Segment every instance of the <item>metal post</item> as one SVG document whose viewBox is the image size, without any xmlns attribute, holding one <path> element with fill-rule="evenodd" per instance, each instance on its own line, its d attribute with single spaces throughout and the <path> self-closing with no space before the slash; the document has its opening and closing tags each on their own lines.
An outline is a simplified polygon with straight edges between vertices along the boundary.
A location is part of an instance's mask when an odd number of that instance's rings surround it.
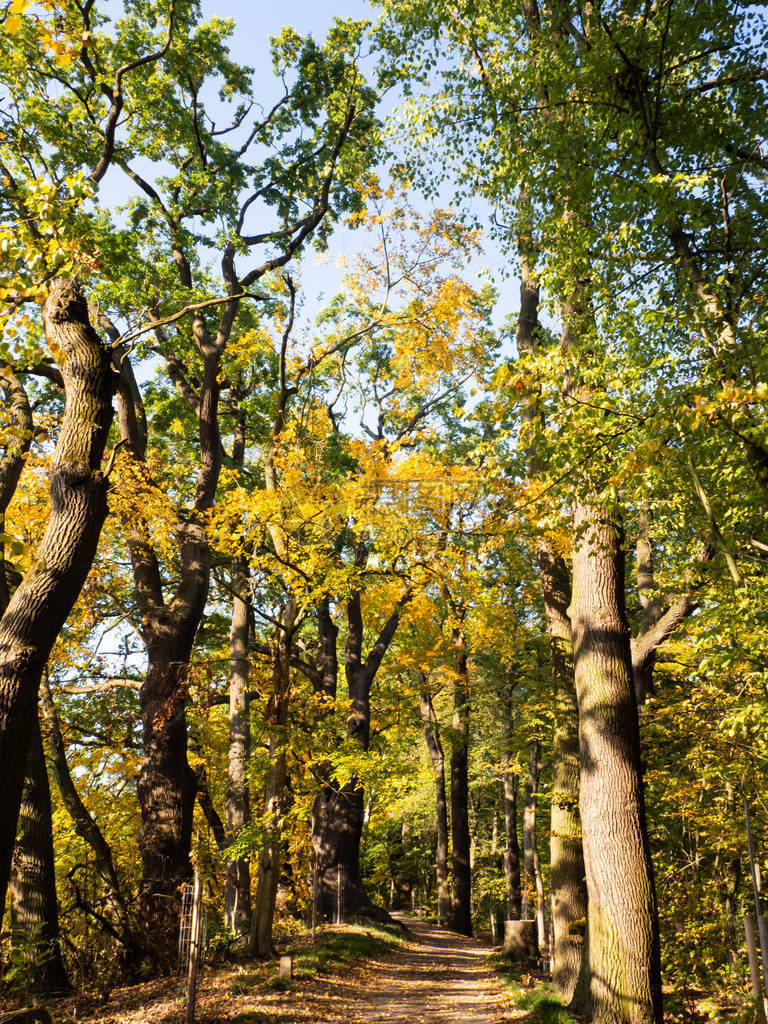
<svg viewBox="0 0 768 1024">
<path fill-rule="evenodd" d="M 191 932 L 190 936 L 189 955 L 186 990 L 186 1003 L 185 1024 L 193 1024 L 194 1020 L 197 984 L 200 954 L 202 889 L 199 868 L 196 862 L 195 866 Z"/>
</svg>

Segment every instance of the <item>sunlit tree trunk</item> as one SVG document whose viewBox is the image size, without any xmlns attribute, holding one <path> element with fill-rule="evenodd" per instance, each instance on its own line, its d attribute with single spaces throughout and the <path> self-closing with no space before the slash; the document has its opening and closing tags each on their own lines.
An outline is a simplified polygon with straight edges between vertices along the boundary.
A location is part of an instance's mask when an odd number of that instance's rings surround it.
<svg viewBox="0 0 768 1024">
<path fill-rule="evenodd" d="M 36 718 L 38 688 L 43 667 L 91 567 L 107 509 L 107 481 L 100 468 L 112 413 L 114 380 L 109 351 L 90 325 L 85 298 L 76 283 L 62 279 L 54 282 L 42 313 L 50 350 L 61 354 L 60 366 L 65 390 L 65 411 L 50 469 L 51 514 L 33 565 L 12 596 L 0 622 L 0 848 L 0 922 L 5 901 L 27 757 Z"/>
<path fill-rule="evenodd" d="M 624 605 L 624 558 L 621 530 L 613 512 L 587 503 L 578 503 L 574 510 L 573 594 L 570 614 L 573 627 L 575 678 L 579 712 L 581 787 L 580 805 L 589 907 L 589 962 L 591 1015 L 597 1024 L 662 1024 L 662 1004 L 658 920 L 647 831 L 640 757 L 638 714 L 633 685 L 629 634 Z"/>
<path fill-rule="evenodd" d="M 39 722 L 35 723 L 27 761 L 27 771 L 23 789 L 16 845 L 14 851 L 11 884 L 11 924 L 12 942 L 28 961 L 32 977 L 32 988 L 39 992 L 52 992 L 70 989 L 67 974 L 61 955 L 52 830 L 51 798 Z"/>
<path fill-rule="evenodd" d="M 553 946 L 552 980 L 557 993 L 566 1003 L 572 997 L 581 966 L 587 915 L 587 895 L 579 812 L 579 761 L 578 716 L 573 669 L 573 642 L 568 610 L 571 598 L 568 566 L 545 534 L 537 539 L 536 548 L 549 642 L 554 688 L 554 726 L 552 760 L 552 792 L 550 840 Z M 520 202 L 522 230 L 518 238 L 518 252 L 521 271 L 520 304 L 516 338 L 521 357 L 534 357 L 539 347 L 539 286 L 531 240 L 529 203 L 523 194 Z M 539 414 L 532 399 L 523 402 L 524 441 L 527 446 L 529 472 L 533 477 L 542 475 L 539 457 L 527 428 L 535 426 Z"/>
<path fill-rule="evenodd" d="M 554 719 L 550 845 L 550 857 L 554 959 L 552 967 L 553 986 L 564 1001 L 571 1000 L 580 970 L 587 916 L 587 896 L 579 806 L 579 746 L 578 713 L 574 681 L 572 632 L 568 611 L 571 599 L 569 573 L 563 558 L 554 551 L 550 543 L 543 539 L 536 545 L 550 645 L 554 687 Z"/>
</svg>

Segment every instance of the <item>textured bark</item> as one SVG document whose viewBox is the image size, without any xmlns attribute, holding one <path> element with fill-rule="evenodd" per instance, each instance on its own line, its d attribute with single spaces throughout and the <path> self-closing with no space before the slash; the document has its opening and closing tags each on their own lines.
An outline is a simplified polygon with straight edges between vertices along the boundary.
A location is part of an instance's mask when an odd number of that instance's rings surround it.
<svg viewBox="0 0 768 1024">
<path fill-rule="evenodd" d="M 143 760 L 137 787 L 141 816 L 138 838 L 142 867 L 140 899 L 142 918 L 156 945 L 157 956 L 167 960 L 173 956 L 178 908 L 176 904 L 180 882 L 192 877 L 190 856 L 193 810 L 198 784 L 187 760 L 187 728 L 185 712 L 189 663 L 197 623 L 164 616 L 152 623 L 148 670 L 140 694 L 143 734 Z"/>
<path fill-rule="evenodd" d="M 550 646 L 554 686 L 554 718 L 550 852 L 554 957 L 552 968 L 553 986 L 566 1003 L 572 998 L 581 965 L 587 914 L 587 896 L 579 806 L 579 741 L 578 710 L 574 683 L 572 631 L 568 611 L 571 600 L 569 573 L 564 560 L 544 537 L 536 545 Z"/>
<path fill-rule="evenodd" d="M 536 923 L 530 920 L 522 920 L 508 919 L 505 923 L 505 931 L 502 952 L 503 956 L 510 958 L 513 962 L 520 962 L 525 963 L 535 959 L 538 955 L 538 941 Z"/>
<path fill-rule="evenodd" d="M 113 379 L 109 353 L 90 324 L 85 299 L 75 282 L 56 280 L 43 310 L 44 327 L 52 351 L 61 352 L 61 370 L 65 388 L 65 411 L 50 469 L 51 513 L 34 563 L 16 590 L 0 621 L 0 777 L 4 781 L 0 791 L 0 922 L 4 906 L 27 754 L 33 730 L 40 676 L 51 649 L 81 589 L 94 558 L 107 507 L 107 482 L 100 468 L 112 412 Z"/>
<path fill-rule="evenodd" d="M 51 766 L 64 806 L 72 821 L 76 832 L 89 846 L 94 854 L 96 869 L 104 888 L 107 922 L 116 938 L 129 950 L 134 951 L 137 945 L 137 940 L 133 932 L 126 904 L 115 868 L 110 847 L 96 822 L 78 794 L 69 770 L 64 741 L 46 673 L 44 674 L 40 694 L 51 754 Z"/>
<path fill-rule="evenodd" d="M 436 810 L 436 876 L 438 899 L 438 920 L 442 923 L 448 919 L 450 911 L 450 894 L 448 876 L 448 856 L 449 850 L 448 827 L 448 815 L 445 778 L 445 759 L 439 731 L 439 727 L 430 696 L 425 684 L 426 680 L 422 674 L 422 686 L 420 694 L 420 711 L 425 738 L 432 766 L 435 788 Z"/>
<path fill-rule="evenodd" d="M 60 950 L 52 829 L 50 791 L 38 719 L 36 714 L 21 799 L 18 827 L 11 872 L 11 935 L 13 944 L 29 963 L 33 991 L 50 992 L 70 988 Z M 24 456 L 30 446 L 33 429 L 32 415 L 25 389 L 11 369 L 0 362 L 0 387 L 5 397 L 4 414 L 17 430 L 5 446 L 0 461 L 0 616 L 6 610 L 13 590 L 20 580 L 6 565 L 2 535 L 5 528 L 5 513 L 14 495 L 24 464 Z"/>
<path fill-rule="evenodd" d="M 629 635 L 624 604 L 624 562 L 621 531 L 614 517 L 607 511 L 581 502 L 574 509 L 575 535 L 571 616 L 573 628 L 575 678 L 580 720 L 581 814 L 589 909 L 589 962 L 591 1014 L 598 1024 L 661 1024 L 662 1014 L 658 920 L 647 831 L 641 768 L 637 706 L 633 690 Z"/>
<path fill-rule="evenodd" d="M 230 656 L 229 752 L 227 790 L 227 832 L 230 840 L 236 840 L 239 832 L 250 820 L 249 791 L 246 772 L 250 746 L 249 700 L 248 695 L 249 665 L 248 641 L 249 635 L 249 586 L 245 565 L 237 565 L 233 572 L 233 608 L 229 642 Z M 248 859 L 244 855 L 227 860 L 225 891 L 225 925 L 233 935 L 245 938 L 249 935 L 251 914 L 250 897 L 250 871 Z"/>
<path fill-rule="evenodd" d="M 11 882 L 11 929 L 13 946 L 21 949 L 30 966 L 33 991 L 52 992 L 70 989 L 65 967 L 61 955 L 55 875 L 50 791 L 39 724 L 36 720 L 27 761 L 27 771 L 22 794 L 18 834 L 14 852 Z"/>
<path fill-rule="evenodd" d="M 545 901 L 544 897 L 543 878 L 538 848 L 538 844 L 535 843 L 533 852 L 534 868 L 534 876 L 536 899 L 536 913 L 537 935 L 540 950 L 543 957 L 549 946 L 546 928 Z"/>
<path fill-rule="evenodd" d="M 453 896 L 451 914 L 451 928 L 469 937 L 472 933 L 471 894 L 471 847 L 469 823 L 468 757 L 469 753 L 469 697 L 466 640 L 462 629 L 457 627 L 454 631 L 454 643 L 456 650 L 456 675 L 453 697 L 454 710 L 453 719 L 453 737 L 450 768 Z"/>
<path fill-rule="evenodd" d="M 316 913 L 326 920 L 333 920 L 336 903 L 336 877 L 340 865 L 344 865 L 346 875 L 356 885 L 359 879 L 359 845 L 357 837 L 363 832 L 363 805 L 362 792 L 357 796 L 353 785 L 341 788 L 332 776 L 332 765 L 325 763 L 318 767 L 318 776 L 326 782 L 314 800 L 312 812 L 312 837 L 317 882 Z M 329 708 L 337 696 L 338 672 L 337 636 L 339 631 L 330 614 L 330 601 L 326 595 L 319 603 L 317 609 L 317 622 L 320 646 L 312 681 L 317 695 L 323 696 Z"/>
<path fill-rule="evenodd" d="M 573 670 L 572 632 L 568 611 L 571 596 L 568 567 L 546 536 L 540 536 L 536 545 L 554 683 L 554 704 L 553 765 L 550 846 L 553 946 L 552 978 L 555 989 L 564 1001 L 571 1000 L 579 973 L 583 952 L 587 912 L 587 896 L 579 812 L 579 756 L 578 717 Z M 528 230 L 518 237 L 518 251 L 521 270 L 520 311 L 517 329 L 517 345 L 522 356 L 534 356 L 537 351 L 539 288 Z M 527 437 L 529 473 L 533 476 L 540 476 L 539 456 L 531 439 Z M 533 401 L 523 403 L 523 423 L 532 425 L 538 417 Z M 525 199 L 522 206 L 527 215 Z"/>
<path fill-rule="evenodd" d="M 337 641 L 339 629 L 331 618 L 329 597 L 325 596 L 320 602 L 317 609 L 320 646 L 318 661 L 318 679 L 315 693 L 321 694 L 330 702 L 335 701 L 337 693 L 338 679 L 338 664 Z"/>
<path fill-rule="evenodd" d="M 335 915 L 338 874 L 341 870 L 344 891 L 343 908 L 345 914 L 353 913 L 369 905 L 360 874 L 360 843 L 364 822 L 364 791 L 355 779 L 341 788 L 333 778 L 316 797 L 312 814 L 313 845 L 318 873 L 318 913 L 328 920 L 333 920 Z"/>
</svg>

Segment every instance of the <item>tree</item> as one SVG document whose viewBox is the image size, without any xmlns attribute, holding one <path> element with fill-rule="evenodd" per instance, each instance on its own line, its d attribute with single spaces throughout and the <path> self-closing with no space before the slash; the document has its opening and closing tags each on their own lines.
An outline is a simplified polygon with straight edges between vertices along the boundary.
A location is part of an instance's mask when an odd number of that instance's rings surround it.
<svg viewBox="0 0 768 1024">
<path fill-rule="evenodd" d="M 136 314 L 151 326 L 172 378 L 192 401 L 199 426 L 199 471 L 175 530 L 180 561 L 176 585 L 165 591 L 158 555 L 138 522 L 127 533 L 149 662 L 142 698 L 145 738 L 145 764 L 138 784 L 143 817 L 139 838 L 144 868 L 143 898 L 146 921 L 170 934 L 168 897 L 188 872 L 192 814 L 196 786 L 187 762 L 184 707 L 191 650 L 208 594 L 210 553 L 203 518 L 214 502 L 221 464 L 220 375 L 222 356 L 252 286 L 270 271 L 290 261 L 325 218 L 355 204 L 355 180 L 376 148 L 370 109 L 372 95 L 362 84 L 354 62 L 360 28 L 340 22 L 325 49 L 288 31 L 274 46 L 276 68 L 293 79 L 264 121 L 255 118 L 244 146 L 227 141 L 247 115 L 238 109 L 223 141 L 207 111 L 207 79 L 222 74 L 227 96 L 243 96 L 248 90 L 248 73 L 228 60 L 224 41 L 232 26 L 221 22 L 202 27 L 196 6 L 180 7 L 146 4 L 109 32 L 91 8 L 71 16 L 87 34 L 87 44 L 57 75 L 67 81 L 64 91 L 51 98 L 52 77 L 34 61 L 24 73 L 20 108 L 26 110 L 44 96 L 46 116 L 38 119 L 42 138 L 55 151 L 55 163 L 73 173 L 84 163 L 92 167 L 91 180 L 100 182 L 111 166 L 122 170 L 137 191 L 127 227 L 102 234 L 103 260 L 122 263 L 122 276 L 100 296 L 112 315 L 100 320 L 118 344 L 120 317 Z M 138 391 L 128 382 L 120 390 L 122 440 L 136 461 L 144 462 L 148 443 Z M 207 230 L 207 240 L 220 250 L 220 288 L 225 297 L 211 296 L 211 278 L 194 249 Z M 165 13 L 162 42 L 144 56 L 126 55 L 143 24 L 157 25 L 158 13 Z M 247 217 L 257 200 L 276 210 L 279 223 L 254 234 Z M 142 126 L 151 118 L 176 126 L 173 147 L 162 150 Z M 185 336 L 184 357 L 173 357 L 164 329 L 170 321 Z M 103 135 L 92 130 L 96 111 L 106 92 L 110 96 Z M 236 261 L 258 247 L 270 249 L 247 270 L 238 272 Z M 147 305 L 135 301 L 146 289 L 147 264 L 156 267 Z M 249 162 L 256 146 L 271 148 L 273 155 L 262 164 Z M 170 161 L 173 174 L 152 177 L 160 159 Z M 140 114 L 142 128 L 132 131 L 130 111 Z M 222 309 L 215 327 L 204 309 Z M 150 162 L 140 174 L 133 165 L 141 156 Z M 311 120 L 314 127 L 311 139 L 299 133 Z M 192 219 L 205 226 L 201 233 L 190 230 Z M 225 238 L 219 234 L 219 217 L 226 218 Z M 111 66 L 115 87 L 103 79 Z M 130 373 L 123 349 L 123 373 Z"/>
<path fill-rule="evenodd" d="M 26 758 L 32 735 L 40 676 L 54 642 L 79 593 L 92 562 L 107 509 L 106 496 L 109 475 L 102 472 L 101 463 L 111 418 L 114 381 L 109 352 L 90 324 L 85 298 L 76 283 L 61 279 L 53 284 L 43 312 L 47 340 L 52 349 L 61 353 L 60 368 L 66 395 L 66 407 L 51 467 L 51 510 L 47 528 L 32 568 L 17 587 L 0 621 L 0 767 L 7 782 L 0 803 L 2 838 L 0 842 L 0 910 L 4 907 Z"/>
<path fill-rule="evenodd" d="M 437 907 L 438 919 L 441 923 L 448 920 L 450 905 L 450 896 L 448 884 L 448 855 L 449 849 L 448 810 L 445 781 L 445 761 L 438 723 L 427 684 L 426 674 L 422 672 L 419 699 L 425 739 L 432 764 L 434 775 L 436 810 L 437 837 L 435 861 L 438 898 Z"/>
<path fill-rule="evenodd" d="M 12 935 L 32 970 L 32 990 L 48 993 L 68 990 L 70 986 L 61 954 L 51 818 L 51 797 L 40 729 L 38 721 L 30 746 L 19 815 L 19 834 L 14 851 L 11 876 L 11 905 Z"/>
</svg>

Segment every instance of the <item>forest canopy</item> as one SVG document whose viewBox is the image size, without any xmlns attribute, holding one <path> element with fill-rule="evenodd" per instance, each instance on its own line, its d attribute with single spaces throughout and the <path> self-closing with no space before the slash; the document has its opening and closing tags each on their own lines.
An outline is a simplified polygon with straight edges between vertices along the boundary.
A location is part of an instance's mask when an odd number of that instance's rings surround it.
<svg viewBox="0 0 768 1024">
<path fill-rule="evenodd" d="M 307 923 L 417 909 L 464 936 L 490 928 L 506 956 L 536 961 L 570 1011 L 598 1024 L 660 1024 L 663 1019 L 765 1020 L 753 931 L 768 960 L 759 889 L 768 861 L 768 504 L 767 24 L 762 6 L 692 0 L 585 4 L 544 0 L 386 0 L 360 20 L 334 17 L 322 39 L 286 27 L 269 41 L 272 80 L 237 61 L 239 20 L 205 16 L 197 0 L 12 0 L 0 6 L 0 939 L 2 985 L 9 1000 L 72 988 L 100 991 L 176 969 L 182 895 L 196 870 L 206 889 L 209 957 L 270 959 Z"/>
</svg>

